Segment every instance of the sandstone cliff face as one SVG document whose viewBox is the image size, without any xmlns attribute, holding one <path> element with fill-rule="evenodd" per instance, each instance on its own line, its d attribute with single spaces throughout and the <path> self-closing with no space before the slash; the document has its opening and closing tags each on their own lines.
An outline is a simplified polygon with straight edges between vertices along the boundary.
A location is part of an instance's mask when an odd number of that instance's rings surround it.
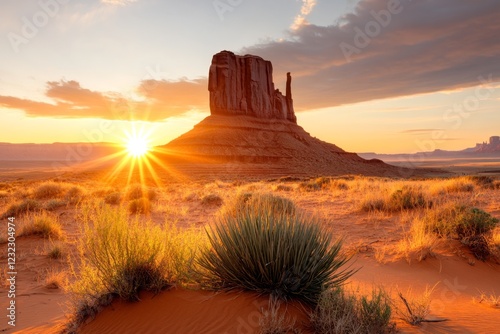
<svg viewBox="0 0 500 334">
<path fill-rule="evenodd" d="M 288 72 L 287 78 L 286 97 L 274 87 L 271 62 L 253 55 L 238 56 L 228 51 L 223 51 L 214 55 L 212 61 L 209 72 L 209 82 L 208 87 L 210 94 L 210 107 L 212 115 L 243 115 L 256 117 L 262 119 L 279 119 L 286 120 L 296 123 L 296 119 L 293 107 L 293 102 L 291 94 L 291 76 Z"/>
</svg>

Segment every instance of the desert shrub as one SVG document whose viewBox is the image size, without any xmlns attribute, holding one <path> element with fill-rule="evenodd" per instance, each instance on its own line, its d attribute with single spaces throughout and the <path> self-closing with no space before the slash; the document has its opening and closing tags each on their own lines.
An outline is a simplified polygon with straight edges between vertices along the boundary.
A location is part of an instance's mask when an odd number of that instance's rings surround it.
<svg viewBox="0 0 500 334">
<path fill-rule="evenodd" d="M 50 249 L 48 250 L 47 255 L 50 259 L 60 259 L 64 256 L 65 250 L 64 252 L 64 247 L 60 244 L 52 244 Z"/>
<path fill-rule="evenodd" d="M 7 198 L 11 195 L 10 194 L 9 192 L 4 190 L 0 190 L 0 199 Z"/>
<path fill-rule="evenodd" d="M 415 187 L 407 186 L 403 186 L 402 188 L 397 190 L 392 193 L 388 201 L 385 206 L 387 210 L 392 211 L 398 211 L 429 207 L 432 204 L 427 199 L 425 195 L 421 189 L 416 189 Z"/>
<path fill-rule="evenodd" d="M 417 325 L 421 323 L 426 321 L 426 318 L 430 311 L 431 296 L 437 284 L 430 288 L 427 286 L 424 292 L 415 295 L 410 287 L 405 294 L 398 292 L 399 298 L 399 303 L 395 303 L 396 311 L 403 320 L 412 325 Z"/>
<path fill-rule="evenodd" d="M 141 290 L 158 291 L 166 287 L 171 283 L 168 262 L 166 257 L 167 247 L 162 229 L 149 222 L 139 222 L 138 218 L 129 219 L 126 213 L 119 208 L 112 208 L 105 206 L 83 207 L 83 237 L 79 245 L 81 268 L 73 288 L 84 298 L 97 299 L 106 294 L 112 294 L 129 301 L 138 300 L 138 295 Z"/>
<path fill-rule="evenodd" d="M 60 224 L 58 220 L 57 216 L 42 211 L 42 212 L 32 214 L 28 217 L 26 221 L 21 227 L 19 232 L 19 236 L 39 235 L 45 238 L 59 239 L 63 236 L 63 232 Z"/>
<path fill-rule="evenodd" d="M 39 199 L 43 199 L 57 197 L 62 194 L 64 189 L 62 185 L 58 183 L 54 182 L 45 182 L 40 185 L 34 190 L 33 194 L 34 198 Z"/>
<path fill-rule="evenodd" d="M 401 241 L 396 245 L 397 252 L 409 262 L 415 257 L 419 262 L 430 256 L 434 256 L 433 250 L 437 243 L 438 242 L 437 237 L 433 232 L 432 227 L 423 219 L 419 217 L 415 217 L 411 223 L 410 228 Z"/>
<path fill-rule="evenodd" d="M 240 193 L 235 198 L 225 209 L 223 213 L 235 216 L 240 215 L 246 215 L 250 213 L 253 213 L 257 215 L 263 212 L 269 212 L 278 215 L 294 215 L 296 212 L 295 204 L 290 199 L 272 194 L 248 193 Z"/>
<path fill-rule="evenodd" d="M 291 191 L 294 189 L 290 186 L 282 184 L 279 184 L 274 187 L 273 186 L 274 191 Z"/>
<path fill-rule="evenodd" d="M 330 235 L 321 230 L 320 226 L 301 217 L 275 213 L 271 210 L 262 209 L 258 211 L 248 211 L 244 214 L 222 216 L 217 225 L 208 232 L 211 247 L 205 250 L 199 260 L 205 278 L 216 287 L 227 289 L 243 289 L 269 294 L 280 299 L 296 298 L 308 302 L 315 303 L 324 289 L 333 286 L 339 286 L 353 274 L 353 270 L 339 269 L 348 262 L 347 258 L 340 254 L 341 241 L 332 242 Z"/>
<path fill-rule="evenodd" d="M 358 298 L 354 295 L 348 294 L 339 288 L 325 290 L 322 294 L 317 305 L 310 316 L 311 324 L 315 333 L 321 334 L 368 333 L 390 333 L 395 332 L 395 324 L 391 323 L 391 318 L 392 312 L 391 305 L 391 301 L 387 293 L 383 289 L 373 290 L 371 298 L 364 296 Z"/>
<path fill-rule="evenodd" d="M 219 195 L 215 194 L 209 194 L 207 195 L 206 195 L 201 198 L 201 202 L 203 205 L 210 206 L 220 206 L 223 204 L 223 200 Z"/>
<path fill-rule="evenodd" d="M 120 203 L 121 199 L 121 193 L 119 192 L 114 192 L 107 194 L 104 198 L 104 202 L 107 204 L 116 205 Z"/>
<path fill-rule="evenodd" d="M 320 190 L 329 186 L 332 179 L 324 177 L 320 177 L 315 179 L 299 183 L 299 189 L 306 191 L 315 191 Z"/>
<path fill-rule="evenodd" d="M 495 187 L 495 180 L 493 177 L 489 176 L 469 176 L 468 178 L 474 183 L 479 186 L 486 189 L 494 189 Z"/>
<path fill-rule="evenodd" d="M 128 187 L 126 194 L 126 198 L 129 200 L 134 200 L 138 199 L 145 198 L 151 201 L 155 200 L 157 198 L 157 194 L 155 190 L 153 189 L 140 184 L 135 184 Z"/>
<path fill-rule="evenodd" d="M 330 188 L 334 189 L 343 190 L 348 190 L 349 188 L 349 186 L 347 182 L 343 180 L 337 179 L 330 181 Z"/>
<path fill-rule="evenodd" d="M 489 247 L 486 235 L 494 229 L 498 223 L 498 219 L 492 216 L 488 213 L 478 208 L 455 204 L 446 206 L 438 210 L 432 210 L 428 212 L 425 218 L 435 233 L 442 237 L 451 237 L 459 240 L 470 249 L 475 256 L 480 260 L 484 260 L 489 257 L 491 248 Z"/>
<path fill-rule="evenodd" d="M 47 272 L 45 279 L 45 287 L 48 289 L 57 289 L 64 288 L 67 284 L 68 283 L 67 276 L 67 272 L 63 271 L 59 271 L 51 270 Z"/>
<path fill-rule="evenodd" d="M 470 179 L 463 177 L 459 178 L 456 178 L 448 180 L 444 183 L 444 190 L 448 193 L 470 192 L 474 191 L 475 187 L 475 184 Z"/>
<path fill-rule="evenodd" d="M 361 206 L 361 210 L 366 212 L 381 211 L 385 210 L 386 206 L 385 200 L 382 198 L 378 198 L 374 196 L 368 196 L 363 199 L 360 206 Z"/>
<path fill-rule="evenodd" d="M 83 199 L 85 195 L 85 190 L 80 186 L 75 185 L 68 189 L 65 195 L 65 200 L 72 204 L 76 204 L 77 203 Z"/>
<path fill-rule="evenodd" d="M 128 209 L 130 213 L 135 214 L 149 214 L 151 211 L 151 205 L 150 201 L 146 198 L 138 198 L 140 199 L 135 199 L 130 201 L 128 205 Z"/>
<path fill-rule="evenodd" d="M 38 201 L 31 199 L 26 199 L 18 203 L 14 203 L 10 205 L 2 217 L 4 218 L 13 216 L 17 216 L 24 213 L 38 211 L 42 208 L 42 205 Z"/>
<path fill-rule="evenodd" d="M 63 200 L 53 199 L 51 199 L 44 204 L 44 209 L 48 211 L 53 211 L 63 206 L 67 205 L 67 202 Z"/>
</svg>

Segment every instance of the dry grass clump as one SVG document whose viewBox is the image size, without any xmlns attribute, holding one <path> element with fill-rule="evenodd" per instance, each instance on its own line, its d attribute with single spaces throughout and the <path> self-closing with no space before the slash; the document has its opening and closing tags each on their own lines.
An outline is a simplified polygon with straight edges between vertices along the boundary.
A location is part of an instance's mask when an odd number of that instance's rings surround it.
<svg viewBox="0 0 500 334">
<path fill-rule="evenodd" d="M 65 288 L 68 284 L 67 272 L 63 271 L 59 271 L 51 270 L 47 272 L 45 279 L 45 288 L 50 289 L 58 289 Z"/>
<path fill-rule="evenodd" d="M 68 189 L 65 195 L 65 200 L 71 204 L 75 204 L 79 203 L 82 199 L 84 199 L 86 193 L 85 189 L 80 186 L 76 185 L 74 185 Z"/>
<path fill-rule="evenodd" d="M 269 304 L 268 308 L 262 311 L 262 315 L 259 319 L 260 334 L 290 334 L 288 333 L 299 334 L 303 332 L 295 326 L 295 319 L 290 319 L 286 318 L 284 312 L 280 312 L 281 302 L 277 299 L 273 297 L 269 297 Z"/>
<path fill-rule="evenodd" d="M 488 213 L 480 209 L 463 205 L 451 203 L 438 210 L 431 210 L 427 213 L 425 218 L 430 226 L 432 227 L 434 232 L 443 237 L 450 237 L 459 240 L 471 250 L 475 257 L 481 260 L 486 260 L 491 254 L 487 239 L 487 235 L 491 233 L 495 228 L 499 220 Z"/>
<path fill-rule="evenodd" d="M 453 178 L 438 182 L 435 186 L 431 185 L 432 193 L 436 195 L 443 195 L 451 193 L 471 192 L 475 190 L 475 183 L 468 177 L 460 177 L 458 178 Z"/>
<path fill-rule="evenodd" d="M 359 298 L 354 295 L 349 294 L 339 288 L 328 289 L 323 292 L 316 307 L 310 316 L 311 324 L 315 333 L 320 334 L 367 333 L 392 333 L 396 331 L 395 324 L 391 322 L 392 309 L 389 295 L 382 289 L 373 290 L 371 298 L 364 296 Z"/>
<path fill-rule="evenodd" d="M 217 225 L 209 230 L 208 236 L 212 247 L 205 250 L 200 258 L 199 263 L 204 270 L 203 275 L 215 288 L 230 289 L 243 289 L 271 295 L 280 299 L 296 298 L 312 304 L 316 303 L 321 293 L 325 288 L 339 286 L 353 274 L 353 270 L 341 269 L 349 260 L 340 253 L 341 241 L 332 241 L 330 234 L 324 233 L 319 225 L 298 216 L 291 216 L 283 213 L 278 214 L 268 208 L 261 207 L 257 210 L 248 210 L 236 215 L 227 214 L 221 217 Z"/>
<path fill-rule="evenodd" d="M 442 320 L 432 321 L 426 319 L 430 311 L 431 296 L 437 284 L 430 288 L 427 286 L 424 292 L 419 294 L 414 295 L 411 288 L 409 288 L 404 296 L 402 292 L 398 292 L 399 299 L 399 303 L 396 303 L 396 310 L 399 315 L 401 319 L 412 325 L 417 325 L 423 322 L 431 322 L 444 321 L 445 319 Z"/>
<path fill-rule="evenodd" d="M 111 192 L 113 193 L 109 193 L 104 196 L 104 202 L 107 204 L 116 205 L 120 204 L 121 198 L 122 196 L 120 192 Z"/>
<path fill-rule="evenodd" d="M 62 244 L 58 243 L 54 243 L 52 241 L 50 247 L 47 252 L 47 256 L 51 259 L 58 260 L 56 259 L 61 259 L 64 257 L 65 253 L 65 248 Z"/>
<path fill-rule="evenodd" d="M 50 182 L 45 182 L 41 184 L 36 188 L 34 189 L 33 196 L 36 199 L 40 199 L 55 198 L 60 196 L 64 191 L 64 186 L 59 183 L 57 183 L 52 181 L 48 181 Z"/>
<path fill-rule="evenodd" d="M 293 201 L 284 197 L 266 193 L 240 193 L 234 198 L 232 202 L 228 203 L 224 209 L 222 214 L 236 216 L 241 214 L 245 215 L 251 212 L 258 214 L 262 212 L 270 212 L 277 215 L 295 215 L 296 211 L 296 207 Z"/>
<path fill-rule="evenodd" d="M 495 184 L 496 180 L 493 177 L 489 176 L 468 176 L 468 179 L 474 183 L 482 188 L 487 189 L 494 189 L 496 188 Z"/>
<path fill-rule="evenodd" d="M 371 192 L 365 197 L 361 203 L 361 209 L 368 212 L 377 211 L 392 212 L 403 211 L 407 210 L 428 208 L 432 207 L 433 203 L 428 194 L 423 190 L 421 186 L 409 185 L 403 185 L 402 187 L 390 192 Z"/>
<path fill-rule="evenodd" d="M 483 292 L 480 292 L 480 296 L 477 298 L 473 298 L 473 301 L 477 303 L 481 304 L 494 308 L 499 308 L 500 310 L 500 296 L 495 294 L 495 293 L 488 294 Z"/>
<path fill-rule="evenodd" d="M 305 191 L 315 191 L 320 190 L 326 188 L 330 185 L 331 181 L 331 179 L 326 177 L 321 177 L 308 181 L 306 181 L 299 183 L 299 189 Z"/>
<path fill-rule="evenodd" d="M 200 230 L 190 229 L 184 231 L 167 224 L 164 228 L 156 225 L 149 221 L 143 222 L 137 216 L 130 218 L 125 211 L 120 208 L 100 204 L 94 205 L 88 204 L 82 208 L 82 237 L 78 246 L 80 271 L 72 270 L 76 279 L 70 289 L 74 294 L 74 312 L 68 328 L 73 329 L 95 315 L 104 306 L 108 305 L 116 297 L 129 301 L 138 300 L 139 292 L 143 290 L 157 292 L 174 284 L 191 281 L 199 249 L 203 245 L 203 235 Z"/>
<path fill-rule="evenodd" d="M 210 194 L 203 196 L 201 199 L 201 203 L 206 206 L 220 206 L 223 204 L 223 200 L 221 196 L 217 194 Z"/>
<path fill-rule="evenodd" d="M 132 214 L 149 214 L 151 211 L 151 204 L 148 198 L 139 198 L 137 199 L 131 200 L 128 204 L 128 211 Z"/>
<path fill-rule="evenodd" d="M 156 191 L 153 189 L 148 187 L 141 184 L 134 184 L 130 186 L 129 186 L 126 191 L 126 196 L 125 196 L 127 200 L 134 200 L 144 198 L 150 200 L 148 201 L 152 201 L 156 199 L 158 195 Z"/>
<path fill-rule="evenodd" d="M 50 200 L 46 202 L 43 206 L 45 210 L 49 211 L 53 211 L 58 209 L 59 208 L 67 205 L 67 202 L 63 200 L 55 199 L 50 199 Z"/>
<path fill-rule="evenodd" d="M 39 201 L 31 199 L 26 199 L 20 202 L 11 204 L 7 209 L 6 211 L 2 216 L 2 218 L 13 217 L 19 216 L 20 215 L 29 212 L 39 211 L 42 207 L 42 206 Z"/>
<path fill-rule="evenodd" d="M 425 259 L 429 256 L 434 256 L 433 250 L 436 246 L 438 242 L 438 238 L 433 232 L 432 228 L 425 220 L 420 217 L 415 217 L 411 223 L 409 230 L 405 234 L 403 239 L 396 245 L 396 251 L 399 255 L 404 257 L 410 263 L 412 259 L 416 258 L 419 262 Z"/>
<path fill-rule="evenodd" d="M 63 236 L 63 232 L 57 216 L 43 211 L 38 213 L 35 213 L 26 218 L 26 222 L 21 227 L 19 232 L 19 236 L 23 236 L 36 235 L 41 236 L 45 238 L 57 239 L 61 239 Z"/>
</svg>

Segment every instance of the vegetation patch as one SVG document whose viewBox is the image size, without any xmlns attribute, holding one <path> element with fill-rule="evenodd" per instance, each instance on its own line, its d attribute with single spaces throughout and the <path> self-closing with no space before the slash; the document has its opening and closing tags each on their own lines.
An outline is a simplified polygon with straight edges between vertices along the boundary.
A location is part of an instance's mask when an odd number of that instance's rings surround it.
<svg viewBox="0 0 500 334">
<path fill-rule="evenodd" d="M 315 304 L 324 289 L 341 285 L 353 274 L 353 270 L 341 269 L 349 260 L 340 253 L 342 241 L 332 241 L 330 235 L 321 230 L 320 226 L 301 217 L 275 213 L 271 210 L 261 208 L 260 211 L 248 211 L 242 214 L 223 216 L 215 227 L 208 232 L 211 248 L 206 249 L 200 258 L 199 263 L 203 269 L 204 276 L 215 288 L 230 289 L 244 289 L 272 295 L 279 299 L 288 299 L 295 298 Z"/>
<path fill-rule="evenodd" d="M 26 223 L 22 225 L 19 232 L 19 236 L 23 236 L 36 235 L 41 236 L 45 238 L 58 239 L 62 238 L 63 232 L 57 216 L 43 211 L 42 212 L 31 214 L 27 219 Z"/>
<path fill-rule="evenodd" d="M 59 197 L 63 192 L 64 191 L 64 187 L 59 183 L 54 182 L 50 181 L 52 182 L 47 182 L 43 183 L 36 188 L 33 193 L 33 197 L 36 199 L 40 199 L 53 198 Z"/>
</svg>

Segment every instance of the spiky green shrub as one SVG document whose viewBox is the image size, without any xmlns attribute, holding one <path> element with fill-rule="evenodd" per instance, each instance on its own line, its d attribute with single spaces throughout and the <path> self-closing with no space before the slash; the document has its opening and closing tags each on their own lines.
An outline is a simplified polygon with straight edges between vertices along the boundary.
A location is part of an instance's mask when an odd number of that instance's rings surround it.
<svg viewBox="0 0 500 334">
<path fill-rule="evenodd" d="M 325 290 L 322 294 L 314 310 L 310 316 L 311 324 L 316 334 L 373 333 L 390 333 L 395 332 L 395 324 L 391 322 L 392 309 L 391 308 L 391 301 L 387 293 L 381 289 L 373 290 L 371 298 L 364 296 L 357 298 L 355 295 L 349 294 L 339 288 Z"/>
<path fill-rule="evenodd" d="M 314 304 L 323 290 L 331 286 L 339 286 L 353 274 L 353 270 L 341 269 L 349 260 L 340 254 L 341 240 L 333 242 L 330 235 L 321 230 L 320 226 L 301 217 L 275 213 L 270 210 L 261 210 L 257 212 L 249 210 L 244 214 L 223 216 L 217 225 L 208 232 L 211 248 L 206 249 L 200 258 L 198 263 L 206 270 L 202 273 L 214 286 L 225 289 L 244 289 L 269 294 L 280 299 L 296 298 Z"/>
</svg>

